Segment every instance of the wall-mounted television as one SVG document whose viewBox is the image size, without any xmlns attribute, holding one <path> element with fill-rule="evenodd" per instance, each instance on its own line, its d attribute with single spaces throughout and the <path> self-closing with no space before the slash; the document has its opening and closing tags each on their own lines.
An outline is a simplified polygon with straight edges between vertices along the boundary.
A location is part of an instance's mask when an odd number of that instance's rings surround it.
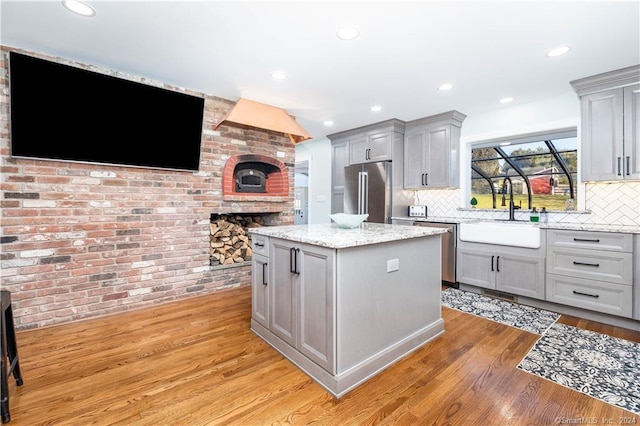
<svg viewBox="0 0 640 426">
<path fill-rule="evenodd" d="M 10 52 L 9 63 L 11 156 L 15 157 L 95 163 L 188 171 L 197 171 L 199 166 L 204 108 L 203 98 L 58 63 L 15 52 Z"/>
</svg>

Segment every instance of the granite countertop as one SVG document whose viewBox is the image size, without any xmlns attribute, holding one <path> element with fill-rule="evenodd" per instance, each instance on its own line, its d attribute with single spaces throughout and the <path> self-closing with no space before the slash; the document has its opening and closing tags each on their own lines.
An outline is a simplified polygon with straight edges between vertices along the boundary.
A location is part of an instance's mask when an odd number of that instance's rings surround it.
<svg viewBox="0 0 640 426">
<path fill-rule="evenodd" d="M 351 229 L 339 228 L 335 223 L 327 224 L 294 225 L 276 226 L 268 226 L 248 229 L 250 233 L 331 248 L 337 249 L 362 246 L 367 245 L 429 236 L 446 233 L 445 229 L 383 224 L 364 222 L 359 227 Z"/>
<path fill-rule="evenodd" d="M 541 223 L 539 222 L 535 224 L 542 229 L 575 230 L 598 232 L 610 232 L 623 233 L 640 234 L 640 227 L 632 225 L 601 224 L 579 223 L 571 223 L 555 222 Z M 437 217 L 410 217 L 395 217 L 391 219 L 406 220 L 412 220 L 417 222 L 455 223 L 453 224 L 468 223 L 482 221 L 492 221 L 492 219 L 472 218 Z M 530 223 L 530 222 L 519 220 L 515 223 Z"/>
<path fill-rule="evenodd" d="M 619 225 L 597 224 L 589 224 L 557 223 L 539 223 L 539 227 L 543 229 L 572 230 L 577 230 L 597 232 L 610 232 L 623 233 L 640 234 L 640 227 L 631 225 Z"/>
<path fill-rule="evenodd" d="M 416 222 L 425 222 L 444 223 L 448 223 L 457 224 L 467 222 L 473 222 L 481 219 L 475 218 L 448 217 L 436 217 L 438 216 L 430 217 L 432 216 L 426 217 L 413 217 L 405 216 L 403 217 L 392 217 L 392 219 L 403 220 L 408 220 Z"/>
</svg>

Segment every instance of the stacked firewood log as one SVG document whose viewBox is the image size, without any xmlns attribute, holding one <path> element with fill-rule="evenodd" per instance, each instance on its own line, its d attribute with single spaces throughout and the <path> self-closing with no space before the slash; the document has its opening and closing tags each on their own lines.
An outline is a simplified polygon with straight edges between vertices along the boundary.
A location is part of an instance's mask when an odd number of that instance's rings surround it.
<svg viewBox="0 0 640 426">
<path fill-rule="evenodd" d="M 252 256 L 251 239 L 248 229 L 264 225 L 264 220 L 262 216 L 243 215 L 229 215 L 221 214 L 211 221 L 210 226 L 210 252 L 211 266 L 229 265 L 251 261 Z"/>
</svg>

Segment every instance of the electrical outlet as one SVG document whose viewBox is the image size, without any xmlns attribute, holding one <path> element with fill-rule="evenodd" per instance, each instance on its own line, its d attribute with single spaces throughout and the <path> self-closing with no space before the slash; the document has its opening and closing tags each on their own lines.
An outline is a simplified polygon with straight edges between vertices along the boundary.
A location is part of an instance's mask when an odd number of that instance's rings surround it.
<svg viewBox="0 0 640 426">
<path fill-rule="evenodd" d="M 399 259 L 395 258 L 397 259 L 391 259 L 387 261 L 387 273 L 399 270 Z"/>
</svg>

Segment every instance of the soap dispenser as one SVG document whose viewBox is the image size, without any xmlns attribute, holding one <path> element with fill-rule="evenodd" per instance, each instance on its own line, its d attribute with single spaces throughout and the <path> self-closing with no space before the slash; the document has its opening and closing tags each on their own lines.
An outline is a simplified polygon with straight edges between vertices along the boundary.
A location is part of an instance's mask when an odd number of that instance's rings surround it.
<svg viewBox="0 0 640 426">
<path fill-rule="evenodd" d="M 539 216 L 536 207 L 533 207 L 531 212 L 530 213 L 530 222 L 539 222 Z"/>
<path fill-rule="evenodd" d="M 548 223 L 548 214 L 546 208 L 547 207 L 542 207 L 540 214 L 540 222 L 543 223 Z"/>
</svg>

